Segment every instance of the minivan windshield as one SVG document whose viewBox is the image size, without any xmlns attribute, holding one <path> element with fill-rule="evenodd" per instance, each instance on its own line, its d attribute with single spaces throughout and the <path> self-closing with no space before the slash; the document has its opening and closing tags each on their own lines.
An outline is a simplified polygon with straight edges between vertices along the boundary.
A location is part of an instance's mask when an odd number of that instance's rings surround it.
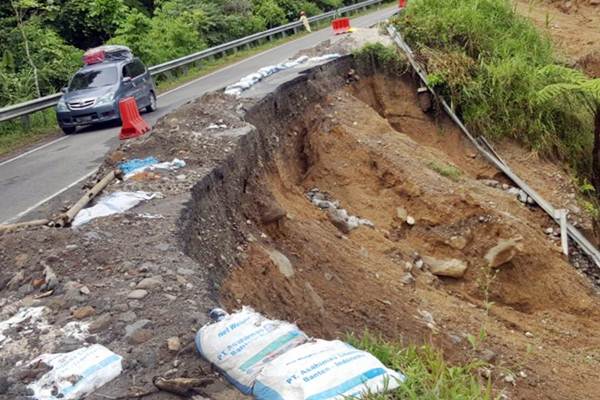
<svg viewBox="0 0 600 400">
<path fill-rule="evenodd" d="M 90 70 L 78 72 L 72 79 L 69 88 L 70 91 L 94 88 L 116 84 L 118 77 L 118 75 L 116 67 L 112 66 L 108 67 Z"/>
</svg>

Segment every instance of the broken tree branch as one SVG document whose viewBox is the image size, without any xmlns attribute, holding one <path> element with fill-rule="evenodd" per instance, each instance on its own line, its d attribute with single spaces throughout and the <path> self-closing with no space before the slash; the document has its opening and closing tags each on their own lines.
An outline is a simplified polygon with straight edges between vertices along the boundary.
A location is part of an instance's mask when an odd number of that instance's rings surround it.
<svg viewBox="0 0 600 400">
<path fill-rule="evenodd" d="M 51 221 L 48 219 L 38 219 L 40 220 L 36 220 L 19 223 L 9 224 L 1 224 L 0 227 L 0 233 L 13 231 L 21 228 L 25 228 L 37 226 L 48 225 Z"/>
<path fill-rule="evenodd" d="M 57 227 L 61 227 L 68 226 L 73 220 L 79 211 L 82 209 L 104 189 L 112 180 L 121 175 L 121 172 L 118 168 L 110 172 L 101 180 L 84 194 L 70 209 L 60 216 L 56 222 L 55 221 Z"/>
</svg>

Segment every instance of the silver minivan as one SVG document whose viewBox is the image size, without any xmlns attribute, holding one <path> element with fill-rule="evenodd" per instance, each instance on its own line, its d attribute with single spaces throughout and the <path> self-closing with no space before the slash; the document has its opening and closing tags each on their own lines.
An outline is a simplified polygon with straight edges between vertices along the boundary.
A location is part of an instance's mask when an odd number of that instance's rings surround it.
<svg viewBox="0 0 600 400">
<path fill-rule="evenodd" d="M 71 79 L 56 107 L 56 114 L 59 125 L 65 134 L 75 133 L 78 126 L 91 125 L 120 119 L 118 103 L 122 98 L 134 97 L 140 110 L 151 112 L 157 109 L 156 90 L 155 85 L 149 71 L 139 58 L 134 57 L 130 50 L 124 46 L 102 46 L 86 52 L 83 57 L 85 66 L 78 70 Z"/>
</svg>

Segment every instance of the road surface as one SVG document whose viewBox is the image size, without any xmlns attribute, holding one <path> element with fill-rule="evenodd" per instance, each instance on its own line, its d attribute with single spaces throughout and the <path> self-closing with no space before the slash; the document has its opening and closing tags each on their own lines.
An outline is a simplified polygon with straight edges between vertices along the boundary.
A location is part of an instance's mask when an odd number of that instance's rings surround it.
<svg viewBox="0 0 600 400">
<path fill-rule="evenodd" d="M 48 208 L 48 203 L 59 204 L 69 191 L 94 173 L 108 152 L 119 145 L 118 137 L 119 127 L 113 127 L 97 130 L 87 129 L 75 135 L 64 136 L 17 156 L 0 162 L 0 222 L 6 223 L 16 221 L 42 212 L 38 208 L 42 206 L 41 210 Z M 278 63 L 292 57 L 300 50 L 312 47 L 321 42 L 330 38 L 332 34 L 330 29 L 323 29 L 251 57 L 185 84 L 175 89 L 161 94 L 158 100 L 159 109 L 153 113 L 142 115 L 151 126 L 160 118 L 183 104 L 200 96 L 207 92 L 219 89 L 264 66 Z M 394 5 L 352 20 L 352 27 L 369 27 L 380 21 L 389 17 L 398 9 Z"/>
</svg>

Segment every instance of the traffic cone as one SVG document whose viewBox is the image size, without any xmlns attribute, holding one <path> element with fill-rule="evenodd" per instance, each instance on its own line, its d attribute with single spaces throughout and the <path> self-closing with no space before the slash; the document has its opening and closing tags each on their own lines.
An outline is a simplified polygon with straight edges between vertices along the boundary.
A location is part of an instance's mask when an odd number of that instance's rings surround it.
<svg viewBox="0 0 600 400">
<path fill-rule="evenodd" d="M 119 103 L 119 108 L 122 122 L 122 126 L 119 138 L 121 140 L 125 140 L 141 136 L 150 130 L 150 126 L 143 120 L 139 112 L 135 98 L 131 97 L 122 99 Z"/>
</svg>

